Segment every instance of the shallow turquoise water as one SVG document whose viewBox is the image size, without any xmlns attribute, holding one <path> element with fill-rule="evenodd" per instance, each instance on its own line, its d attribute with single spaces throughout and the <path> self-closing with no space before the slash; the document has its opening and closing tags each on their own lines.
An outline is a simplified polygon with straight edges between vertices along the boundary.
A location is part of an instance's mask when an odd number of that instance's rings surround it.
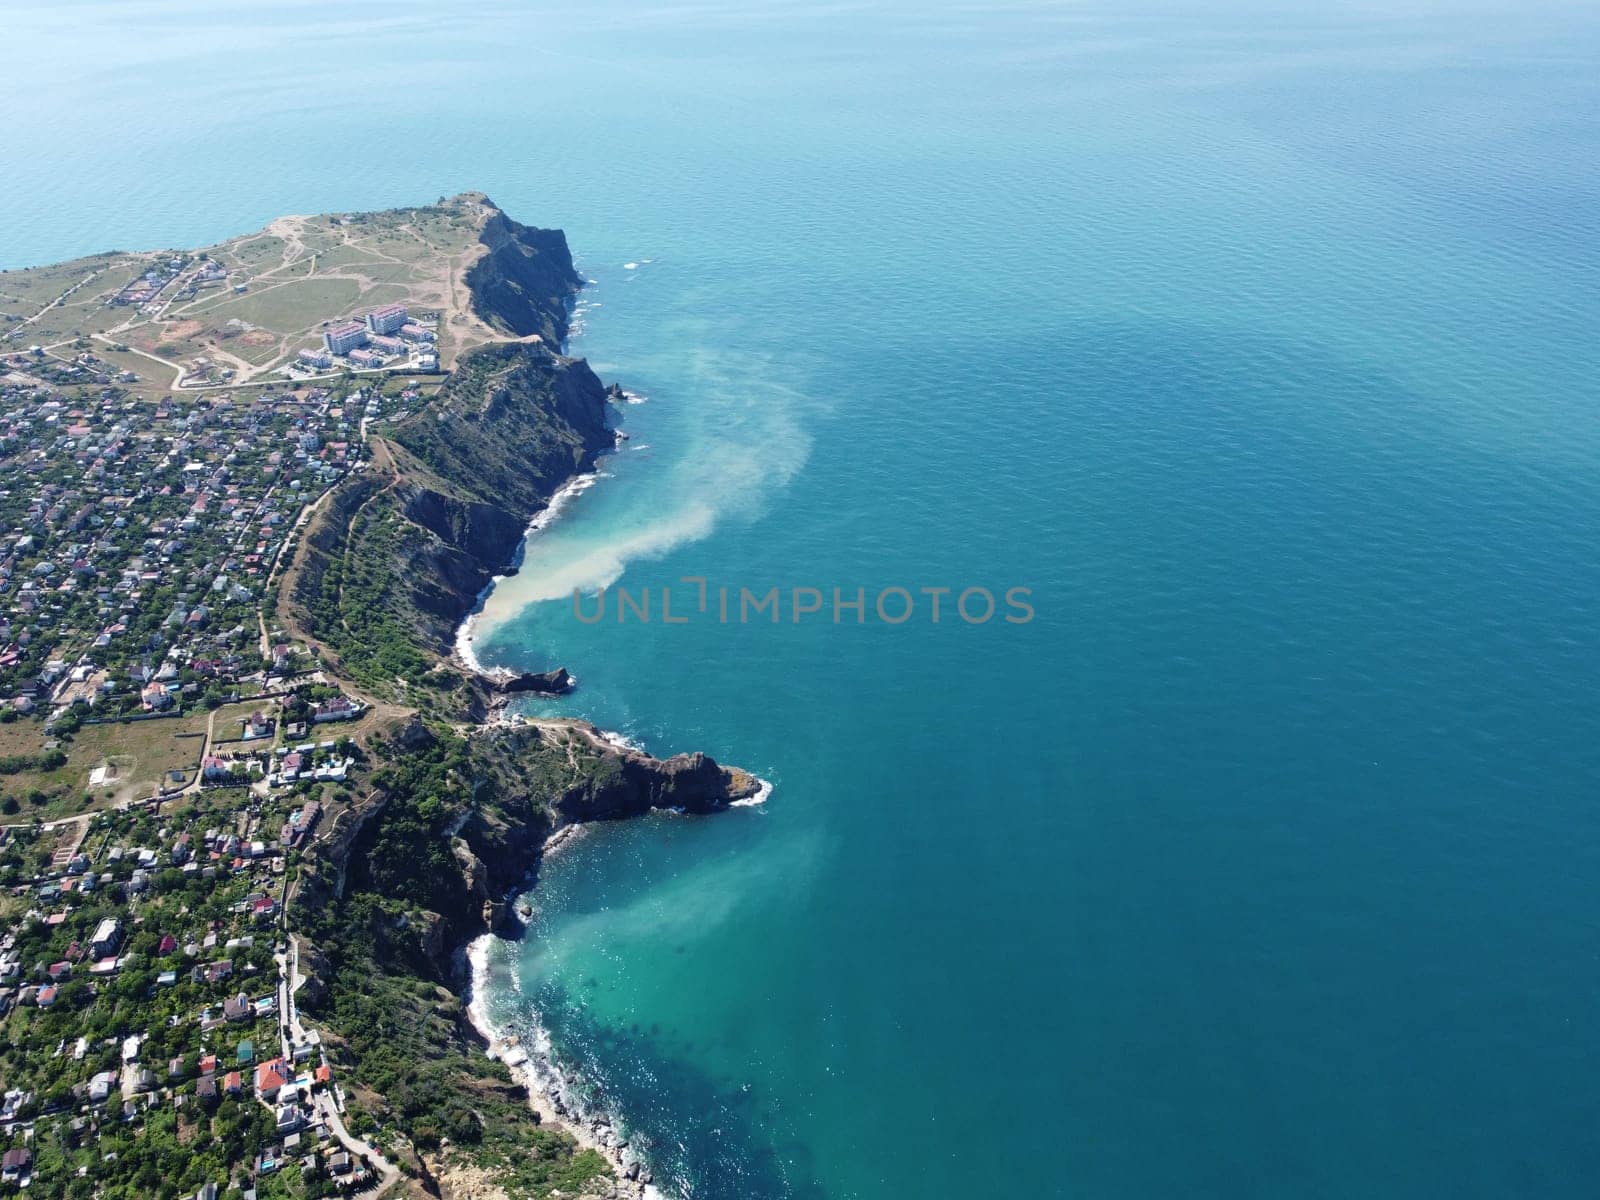
<svg viewBox="0 0 1600 1200">
<path fill-rule="evenodd" d="M 539 931 L 513 958 L 521 991 L 497 997 L 508 1018 L 536 1003 L 554 1039 L 651 1143 L 660 1176 L 696 1196 L 1585 1196 L 1596 1173 L 1600 678 L 1600 453 L 1595 422 L 1600 22 L 1579 5 L 1229 6 L 1184 14 L 1154 6 L 683 6 L 641 17 L 615 6 L 245 10 L 244 33 L 176 3 L 139 28 L 124 7 L 93 4 L 16 23 L 34 48 L 0 86 L 9 119 L 0 263 L 37 262 L 117 244 L 191 243 L 251 228 L 279 212 L 389 205 L 479 186 L 519 218 L 563 225 L 593 286 L 575 349 L 649 401 L 619 414 L 631 438 L 489 605 L 478 646 L 487 661 L 572 668 L 583 684 L 566 706 L 663 752 L 700 747 L 774 781 L 769 803 L 704 820 L 666 816 L 596 831 L 547 866 Z M 1031 587 L 1032 624 L 581 625 L 557 595 L 575 581 L 657 589 L 689 575 L 744 587 Z M 229 71 L 195 70 L 195 53 L 230 54 Z"/>
</svg>

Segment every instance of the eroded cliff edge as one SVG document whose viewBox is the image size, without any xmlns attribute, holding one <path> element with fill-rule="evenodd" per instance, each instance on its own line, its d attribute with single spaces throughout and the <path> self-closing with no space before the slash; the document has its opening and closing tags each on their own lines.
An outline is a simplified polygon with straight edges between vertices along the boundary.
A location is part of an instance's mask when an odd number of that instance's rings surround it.
<svg viewBox="0 0 1600 1200">
<path fill-rule="evenodd" d="M 465 354 L 433 400 L 404 422 L 371 435 L 371 468 L 332 493 L 312 523 L 285 582 L 290 617 L 332 665 L 381 695 L 399 700 L 396 680 L 438 691 L 445 709 L 473 712 L 472 682 L 446 668 L 457 629 L 491 580 L 511 566 L 530 522 L 567 481 L 594 468 L 597 457 L 615 445 L 607 408 L 614 395 L 582 360 L 558 355 L 536 341 L 486 345 Z"/>
<path fill-rule="evenodd" d="M 491 726 L 464 736 L 414 720 L 398 732 L 388 751 L 395 764 L 376 773 L 370 817 L 328 840 L 304 876 L 302 894 L 310 904 L 339 906 L 364 891 L 418 905 L 425 920 L 408 928 L 404 957 L 435 979 L 449 979 L 452 948 L 499 922 L 501 900 L 536 874 L 546 843 L 560 829 L 595 821 L 630 819 L 660 808 L 691 814 L 713 814 L 756 794 L 762 784 L 753 775 L 697 752 L 661 759 L 610 743 L 598 729 L 580 720 Z"/>
<path fill-rule="evenodd" d="M 575 269 L 564 234 L 560 229 L 542 229 L 518 223 L 494 208 L 482 229 L 479 239 L 486 251 L 465 274 L 473 312 L 493 328 L 511 336 L 539 335 L 553 349 L 563 345 L 569 332 L 569 302 L 585 282 Z"/>
<path fill-rule="evenodd" d="M 571 294 L 580 284 L 561 233 L 517 225 L 496 211 L 483 226 L 486 251 L 468 273 L 475 314 L 513 338 L 464 352 L 444 384 L 406 419 L 371 430 L 369 466 L 333 488 L 310 521 L 280 588 L 278 616 L 319 651 L 328 674 L 383 707 L 382 731 L 363 739 L 359 795 L 343 794 L 321 833 L 295 864 L 290 910 L 305 1009 L 319 1021 L 359 1097 L 406 1138 L 424 1192 L 436 1195 L 637 1195 L 637 1183 L 554 1127 L 541 1129 L 506 1067 L 485 1057 L 464 1011 L 451 951 L 505 916 L 501 900 L 536 870 L 551 834 L 582 822 L 630 818 L 659 807 L 706 814 L 757 794 L 761 781 L 699 753 L 658 759 L 611 744 L 596 728 L 574 721 L 482 725 L 490 688 L 450 658 L 457 629 L 489 582 L 513 563 L 529 523 L 559 489 L 615 444 L 608 403 L 616 396 L 582 360 L 558 354 Z"/>
</svg>

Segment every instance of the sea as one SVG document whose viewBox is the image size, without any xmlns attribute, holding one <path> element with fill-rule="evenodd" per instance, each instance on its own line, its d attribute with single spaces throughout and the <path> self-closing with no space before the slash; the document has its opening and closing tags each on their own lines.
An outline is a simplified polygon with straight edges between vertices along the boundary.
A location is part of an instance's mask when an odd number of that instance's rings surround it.
<svg viewBox="0 0 1600 1200">
<path fill-rule="evenodd" d="M 521 572 L 488 597 L 472 645 L 486 665 L 573 671 L 580 687 L 529 711 L 583 716 L 659 755 L 701 750 L 770 781 L 766 802 L 703 818 L 670 813 L 591 829 L 544 864 L 528 938 L 494 947 L 484 1003 L 503 1027 L 537 1035 L 647 1156 L 662 1192 L 689 1200 L 964 1200 L 971 1197 L 1592 1197 L 1600 1168 L 1600 7 L 1561 0 L 999 0 L 312 3 L 64 2 L 6 9 L 0 100 L 0 267 L 108 249 L 197 245 L 254 229 L 278 214 L 392 207 L 479 188 L 518 220 L 563 228 L 587 279 L 570 349 L 634 395 L 614 416 L 629 437 L 529 546 Z"/>
</svg>

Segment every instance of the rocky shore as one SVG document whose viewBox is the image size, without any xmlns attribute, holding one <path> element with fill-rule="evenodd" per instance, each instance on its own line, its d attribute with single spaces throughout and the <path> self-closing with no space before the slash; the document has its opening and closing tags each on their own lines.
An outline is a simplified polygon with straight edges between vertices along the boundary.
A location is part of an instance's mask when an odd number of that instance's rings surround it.
<svg viewBox="0 0 1600 1200">
<path fill-rule="evenodd" d="M 596 459 L 617 444 L 609 406 L 623 394 L 601 383 L 585 361 L 552 351 L 566 337 L 569 299 L 581 284 L 559 231 L 520 226 L 496 211 L 483 230 L 484 252 L 467 273 L 474 314 L 512 340 L 478 346 L 462 356 L 426 411 L 372 436 L 377 468 L 335 492 L 311 528 L 288 594 L 334 668 L 377 690 L 396 686 L 388 661 L 409 661 L 411 679 L 440 681 L 435 708 L 408 714 L 377 751 L 389 764 L 362 813 L 324 846 L 326 861 L 304 875 L 297 894 L 304 907 L 338 914 L 350 888 L 415 906 L 400 923 L 365 922 L 365 939 L 328 938 L 403 975 L 449 983 L 468 1000 L 471 1024 L 493 1054 L 516 1063 L 536 1119 L 603 1153 L 618 1178 L 584 1195 L 649 1195 L 650 1166 L 602 1109 L 588 1110 L 572 1077 L 543 1046 L 508 1045 L 488 1023 L 483 1005 L 488 939 L 524 933 L 506 899 L 534 883 L 541 861 L 589 822 L 626 819 L 660 808 L 701 815 L 762 800 L 768 788 L 755 776 L 696 752 L 658 760 L 579 720 L 506 718 L 503 709 L 516 695 L 563 695 L 576 682 L 563 666 L 544 671 L 485 671 L 471 651 L 471 619 L 498 579 L 518 567 L 523 542 L 555 517 L 565 500 L 593 482 Z M 357 573 L 394 582 L 381 595 L 382 612 L 344 613 L 340 580 Z M 389 660 L 378 663 L 353 628 L 378 628 L 389 640 Z M 444 1194 L 494 1195 L 494 1183 L 463 1179 Z M 469 1031 L 458 1026 L 456 1054 L 470 1051 Z M 410 705 L 412 692 L 386 697 Z"/>
<path fill-rule="evenodd" d="M 528 1045 L 517 1035 L 505 1035 L 494 1026 L 483 997 L 491 978 L 490 955 L 494 934 L 484 934 L 462 949 L 463 993 L 470 1022 L 485 1042 L 489 1055 L 502 1061 L 526 1087 L 530 1110 L 541 1125 L 566 1130 L 580 1146 L 603 1155 L 615 1174 L 615 1194 L 651 1200 L 662 1195 L 653 1185 L 653 1172 L 648 1161 L 626 1134 L 614 1125 L 610 1113 L 589 1108 L 578 1096 L 579 1079 L 554 1058 L 547 1039 L 537 1033 Z"/>
<path fill-rule="evenodd" d="M 485 997 L 491 983 L 491 951 L 496 940 L 520 941 L 527 927 L 512 905 L 513 897 L 534 887 L 544 858 L 575 841 L 590 822 L 630 818 L 660 808 L 702 815 L 762 800 L 771 789 L 762 780 L 737 768 L 722 767 L 703 753 L 684 754 L 663 761 L 629 748 L 619 748 L 597 727 L 579 722 L 553 722 L 510 727 L 506 735 L 576 737 L 614 758 L 618 769 L 601 782 L 569 789 L 553 804 L 554 823 L 531 851 L 517 883 L 484 905 L 488 929 L 459 948 L 454 959 L 467 1016 L 492 1056 L 504 1061 L 526 1088 L 530 1108 L 542 1125 L 565 1129 L 580 1145 L 604 1155 L 616 1175 L 619 1196 L 658 1197 L 648 1156 L 616 1123 L 614 1115 L 585 1096 L 582 1081 L 556 1058 L 541 1030 L 527 1041 L 495 1027 Z M 510 851 L 484 864 L 488 877 L 502 879 L 518 865 Z"/>
</svg>

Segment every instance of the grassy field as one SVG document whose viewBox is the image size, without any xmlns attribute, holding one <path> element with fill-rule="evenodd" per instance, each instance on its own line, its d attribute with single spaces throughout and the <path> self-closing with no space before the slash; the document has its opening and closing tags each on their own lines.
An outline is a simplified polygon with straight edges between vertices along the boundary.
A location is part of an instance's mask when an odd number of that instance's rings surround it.
<svg viewBox="0 0 1600 1200">
<path fill-rule="evenodd" d="M 338 319 L 352 311 L 361 299 L 361 284 L 350 278 L 324 278 L 319 268 L 319 275 L 280 283 L 266 282 L 241 295 L 228 294 L 212 302 L 184 310 L 183 316 L 195 316 L 214 328 L 234 318 L 282 334 L 297 333 L 322 321 Z"/>
<path fill-rule="evenodd" d="M 262 230 L 198 251 L 228 271 L 227 283 L 208 283 L 199 296 L 177 302 L 175 285 L 160 298 L 171 305 L 154 318 L 132 307 L 109 307 L 106 301 L 126 284 L 168 256 L 168 252 L 109 253 L 42 268 L 0 272 L 0 351 L 39 343 L 65 358 L 76 352 L 73 339 L 94 333 L 174 364 L 173 368 L 97 341 L 90 348 L 118 370 L 137 374 L 132 391 L 151 396 L 174 387 L 176 366 L 194 372 L 194 359 L 208 358 L 215 369 L 191 374 L 188 382 L 225 382 L 222 372 L 232 371 L 234 385 L 267 381 L 296 348 L 318 343 L 324 323 L 350 318 L 371 307 L 398 301 L 417 311 L 446 313 L 438 351 L 447 366 L 461 349 L 493 334 L 457 308 L 462 296 L 457 273 L 473 258 L 483 211 L 470 196 L 465 204 L 329 217 L 284 217 Z"/>
<path fill-rule="evenodd" d="M 275 744 L 276 738 L 254 739 L 247 741 L 243 739 L 243 721 L 255 712 L 262 712 L 276 719 L 278 715 L 278 704 L 271 700 L 257 700 L 222 706 L 216 710 L 213 726 L 213 743 L 230 752 L 237 752 L 248 749 L 269 749 Z"/>
<path fill-rule="evenodd" d="M 0 273 L 0 312 L 15 318 L 35 318 L 25 325 L 11 319 L 0 325 L 0 345 L 8 350 L 31 344 L 50 345 L 79 334 L 99 331 L 128 319 L 131 309 L 107 307 L 105 300 L 146 269 L 148 260 L 130 255 L 97 256 L 48 267 Z M 93 277 L 56 305 L 66 291 L 89 277 L 92 271 Z"/>
<path fill-rule="evenodd" d="M 67 763 L 51 771 L 26 771 L 0 778 L 0 793 L 22 800 L 21 816 L 10 816 L 13 821 L 31 816 L 47 819 L 100 809 L 118 801 L 148 795 L 169 770 L 182 770 L 188 778 L 197 769 L 207 715 L 204 711 L 175 718 L 100 725 L 85 725 L 62 748 L 67 752 Z M 42 753 L 46 746 L 42 722 L 26 721 L 0 727 L 0 756 Z M 89 774 L 97 767 L 108 763 L 116 768 L 116 780 L 88 795 Z M 40 805 L 26 798 L 35 791 L 49 797 Z"/>
</svg>

